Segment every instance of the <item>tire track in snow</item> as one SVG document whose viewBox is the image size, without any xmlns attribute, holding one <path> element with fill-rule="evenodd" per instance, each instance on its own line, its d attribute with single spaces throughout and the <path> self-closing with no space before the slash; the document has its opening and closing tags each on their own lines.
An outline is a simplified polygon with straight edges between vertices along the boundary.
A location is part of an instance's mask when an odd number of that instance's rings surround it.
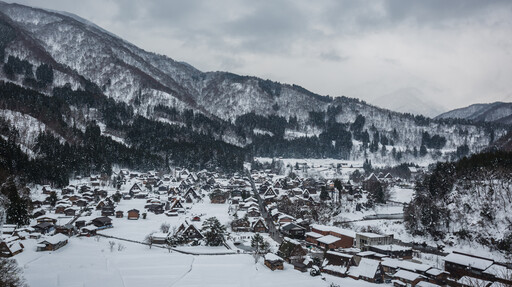
<svg viewBox="0 0 512 287">
<path fill-rule="evenodd" d="M 189 270 L 183 274 L 183 275 L 170 285 L 168 286 L 171 287 L 173 286 L 180 281 L 187 275 L 192 271 L 194 262 L 195 261 L 195 257 L 192 257 L 192 262 L 191 262 Z"/>
</svg>

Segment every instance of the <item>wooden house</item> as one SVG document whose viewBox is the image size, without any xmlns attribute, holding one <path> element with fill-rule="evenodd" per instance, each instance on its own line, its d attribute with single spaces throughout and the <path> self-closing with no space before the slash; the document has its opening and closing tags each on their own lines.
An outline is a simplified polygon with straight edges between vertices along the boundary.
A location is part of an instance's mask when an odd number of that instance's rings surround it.
<svg viewBox="0 0 512 287">
<path fill-rule="evenodd" d="M 124 212 L 120 210 L 119 210 L 115 212 L 115 217 L 118 218 L 123 218 L 124 216 Z"/>
<path fill-rule="evenodd" d="M 486 274 L 484 271 L 495 263 L 493 259 L 491 259 L 477 256 L 458 252 L 454 251 L 456 252 L 451 253 L 444 258 L 445 264 L 445 271 L 450 273 L 452 277 L 459 278 L 466 276 L 475 277 L 481 279 L 488 280 L 493 278 L 490 274 Z"/>
<path fill-rule="evenodd" d="M 115 210 L 114 206 L 109 205 L 107 206 L 103 206 L 101 210 L 102 210 L 101 215 L 104 216 L 114 216 L 115 214 Z"/>
<path fill-rule="evenodd" d="M 99 217 L 92 220 L 92 224 L 98 228 L 107 228 L 112 227 L 112 220 L 108 217 L 102 216 L 104 217 Z"/>
<path fill-rule="evenodd" d="M 354 279 L 359 279 L 374 283 L 382 283 L 383 279 L 383 274 L 382 267 L 380 261 L 370 259 L 366 258 L 362 258 L 357 266 L 351 266 L 347 272 L 348 276 Z"/>
<path fill-rule="evenodd" d="M 328 261 L 328 264 L 338 266 L 348 266 L 346 267 L 353 265 L 355 263 L 353 259 L 354 255 L 342 253 L 340 252 L 334 251 L 328 250 L 330 251 L 326 251 L 324 258 Z"/>
<path fill-rule="evenodd" d="M 180 210 L 184 210 L 184 207 L 182 201 L 179 199 L 175 199 L 172 203 L 170 207 L 171 212 L 172 211 L 174 211 L 176 212 Z"/>
<path fill-rule="evenodd" d="M 231 223 L 231 228 L 233 232 L 246 232 L 250 231 L 251 227 L 251 223 L 248 220 L 244 218 L 240 218 L 240 219 L 233 220 Z"/>
<path fill-rule="evenodd" d="M 204 237 L 198 228 L 193 224 L 190 224 L 186 221 L 180 225 L 177 231 L 177 234 L 181 236 L 185 239 L 189 241 L 199 240 L 204 238 Z"/>
<path fill-rule="evenodd" d="M 371 245 L 364 248 L 362 249 L 376 252 L 380 254 L 384 254 L 392 258 L 411 259 L 412 259 L 413 255 L 412 248 L 410 247 L 406 247 L 398 245 L 389 244 L 387 245 Z"/>
<path fill-rule="evenodd" d="M 21 242 L 17 240 L 13 240 L 9 241 L 10 240 L 5 240 L 0 242 L 0 257 L 6 258 L 15 256 L 15 255 L 20 253 L 23 252 L 24 247 L 22 243 Z"/>
<path fill-rule="evenodd" d="M 135 194 L 142 192 L 142 189 L 138 183 L 134 183 L 130 189 L 129 192 L 130 195 L 133 196 Z"/>
<path fill-rule="evenodd" d="M 282 270 L 284 269 L 283 265 L 284 261 L 283 259 L 276 255 L 271 253 L 267 253 L 264 257 L 264 263 L 267 267 L 273 271 L 276 270 Z"/>
<path fill-rule="evenodd" d="M 33 226 L 32 226 L 36 232 L 43 234 L 46 234 L 54 230 L 55 228 L 54 224 L 49 222 L 43 222 Z"/>
<path fill-rule="evenodd" d="M 286 236 L 291 237 L 289 238 L 303 239 L 306 231 L 303 227 L 294 223 L 288 223 L 281 226 L 280 231 Z"/>
<path fill-rule="evenodd" d="M 42 240 L 37 243 L 37 251 L 54 251 L 59 249 L 64 246 L 68 243 L 68 237 L 62 234 L 55 234 L 55 235 L 48 237 L 47 238 Z"/>
<path fill-rule="evenodd" d="M 268 233 L 268 228 L 266 224 L 264 219 L 260 217 L 255 221 L 252 222 L 252 231 L 255 233 Z"/>
<path fill-rule="evenodd" d="M 47 215 L 39 217 L 35 220 L 37 220 L 37 223 L 48 222 L 54 224 L 57 222 L 57 216 L 53 215 Z"/>
<path fill-rule="evenodd" d="M 204 237 L 198 228 L 195 227 L 195 225 L 191 224 L 184 230 L 183 235 L 184 237 L 189 240 L 195 240 L 204 238 Z"/>
<path fill-rule="evenodd" d="M 75 226 L 74 226 L 70 224 L 66 224 L 61 226 L 60 225 L 55 227 L 56 233 L 58 233 L 63 234 L 67 236 L 71 236 L 75 234 L 76 234 L 76 230 Z"/>
<path fill-rule="evenodd" d="M 169 234 L 167 233 L 153 233 L 151 236 L 151 243 L 156 244 L 166 244 L 168 240 L 169 236 Z"/>
<path fill-rule="evenodd" d="M 132 220 L 138 220 L 140 216 L 139 212 L 140 211 L 136 209 L 132 209 L 127 212 L 127 219 Z"/>
<path fill-rule="evenodd" d="M 307 254 L 307 251 L 303 248 L 299 242 L 292 239 L 288 238 L 285 237 L 283 241 L 279 247 L 278 254 L 281 258 L 285 259 L 288 262 L 294 264 L 292 263 L 299 262 L 303 262 L 304 258 Z"/>
<path fill-rule="evenodd" d="M 404 270 L 399 270 L 393 275 L 393 279 L 396 280 L 400 281 L 406 285 L 404 286 L 414 286 L 421 281 L 422 281 L 423 277 L 422 275 L 410 271 Z"/>
</svg>

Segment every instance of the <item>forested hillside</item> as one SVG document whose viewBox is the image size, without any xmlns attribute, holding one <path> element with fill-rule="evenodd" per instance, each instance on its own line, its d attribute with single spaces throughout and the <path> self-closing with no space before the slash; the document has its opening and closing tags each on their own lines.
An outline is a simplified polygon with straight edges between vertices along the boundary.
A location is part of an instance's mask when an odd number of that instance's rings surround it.
<svg viewBox="0 0 512 287">
<path fill-rule="evenodd" d="M 492 151 L 477 154 L 454 163 L 438 163 L 433 172 L 417 184 L 414 200 L 405 209 L 405 220 L 406 226 L 413 235 L 429 235 L 436 239 L 449 244 L 455 240 L 464 240 L 475 241 L 494 248 L 510 252 L 512 248 L 512 216 L 510 212 L 512 205 L 512 152 Z"/>
</svg>

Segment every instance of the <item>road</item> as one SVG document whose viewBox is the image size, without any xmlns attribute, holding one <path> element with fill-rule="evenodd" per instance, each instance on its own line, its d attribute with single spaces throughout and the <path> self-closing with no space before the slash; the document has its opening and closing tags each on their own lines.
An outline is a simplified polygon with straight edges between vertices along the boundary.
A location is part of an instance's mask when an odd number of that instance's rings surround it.
<svg viewBox="0 0 512 287">
<path fill-rule="evenodd" d="M 249 172 L 247 172 L 248 177 L 250 181 L 253 192 L 254 197 L 258 200 L 258 202 L 260 210 L 262 216 L 265 220 L 269 230 L 269 236 L 280 245 L 283 240 L 279 232 L 274 223 L 270 214 L 268 214 L 268 213 L 264 207 L 264 204 L 252 178 Z"/>
</svg>

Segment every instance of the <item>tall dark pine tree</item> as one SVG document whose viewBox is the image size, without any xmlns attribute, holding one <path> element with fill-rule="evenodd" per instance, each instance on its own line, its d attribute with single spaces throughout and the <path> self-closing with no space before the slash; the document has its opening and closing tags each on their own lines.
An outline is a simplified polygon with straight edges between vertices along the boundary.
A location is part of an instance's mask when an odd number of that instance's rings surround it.
<svg viewBox="0 0 512 287">
<path fill-rule="evenodd" d="M 43 86 L 47 86 L 49 84 L 53 83 L 54 77 L 54 75 L 52 67 L 46 64 L 42 64 L 36 68 L 36 77 L 39 82 L 43 84 Z"/>
<path fill-rule="evenodd" d="M 12 177 L 7 180 L 7 181 L 2 187 L 2 193 L 6 196 L 9 201 L 6 212 L 6 219 L 7 223 L 11 224 L 15 224 L 18 226 L 26 225 L 29 224 L 29 220 L 28 203 L 27 199 L 21 197 L 14 181 Z"/>
</svg>

